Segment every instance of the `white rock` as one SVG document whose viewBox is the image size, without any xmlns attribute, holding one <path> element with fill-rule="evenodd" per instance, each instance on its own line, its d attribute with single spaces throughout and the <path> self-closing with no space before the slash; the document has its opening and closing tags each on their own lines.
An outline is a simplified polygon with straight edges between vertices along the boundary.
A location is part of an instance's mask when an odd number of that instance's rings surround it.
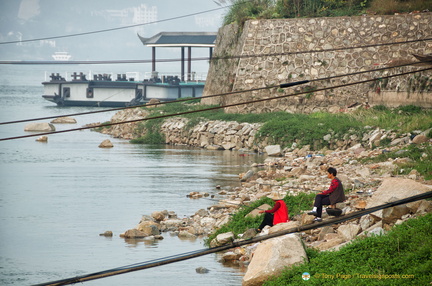
<svg viewBox="0 0 432 286">
<path fill-rule="evenodd" d="M 39 132 L 49 132 L 54 131 L 56 130 L 54 125 L 50 123 L 30 123 L 25 126 L 24 131 L 29 131 L 34 132 L 32 131 Z"/>
<path fill-rule="evenodd" d="M 76 124 L 77 122 L 74 118 L 68 117 L 58 117 L 60 118 L 53 119 L 51 122 L 51 123 L 64 124 Z"/>
<path fill-rule="evenodd" d="M 246 273 L 243 279 L 242 286 L 249 286 L 262 285 L 263 282 L 271 276 L 280 274 L 285 268 L 297 263 L 302 263 L 307 257 L 302 241 L 296 234 L 291 234 L 283 236 L 270 239 L 263 242 L 258 246 L 249 265 Z"/>
<path fill-rule="evenodd" d="M 392 177 L 390 178 L 385 178 L 380 186 L 367 201 L 367 208 L 369 208 L 409 197 L 430 191 L 432 190 L 432 188 L 428 186 L 409 179 Z M 382 219 L 382 210 L 379 211 L 375 212 L 372 214 L 377 217 Z"/>
<path fill-rule="evenodd" d="M 266 152 L 268 156 L 281 156 L 281 149 L 280 145 L 269 145 L 265 147 L 265 152 Z"/>
<path fill-rule="evenodd" d="M 362 228 L 358 225 L 354 224 L 350 224 L 346 225 L 343 225 L 338 228 L 338 234 L 346 241 L 348 241 L 352 239 L 358 234 L 361 229 Z"/>
</svg>

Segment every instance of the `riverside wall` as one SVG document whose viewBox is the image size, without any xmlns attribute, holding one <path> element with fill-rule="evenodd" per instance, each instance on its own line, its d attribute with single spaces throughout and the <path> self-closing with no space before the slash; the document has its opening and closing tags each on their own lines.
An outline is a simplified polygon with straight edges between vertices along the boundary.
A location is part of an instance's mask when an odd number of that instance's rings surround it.
<svg viewBox="0 0 432 286">
<path fill-rule="evenodd" d="M 380 104 L 392 106 L 413 104 L 432 109 L 432 72 L 430 71 L 402 76 L 339 88 L 316 92 L 314 90 L 396 74 L 427 67 L 424 65 L 412 65 L 380 71 L 375 69 L 417 62 L 413 54 L 425 55 L 432 54 L 432 44 L 431 40 L 419 41 L 415 40 L 432 38 L 432 12 L 412 14 L 323 18 L 248 20 L 241 31 L 235 24 L 223 27 L 219 30 L 215 49 L 202 99 L 202 104 L 213 104 L 234 105 L 226 108 L 226 112 L 235 113 L 256 113 L 282 111 L 297 113 L 308 113 L 320 111 L 335 112 L 361 104 Z M 210 95 L 263 88 L 303 80 L 313 81 L 311 83 L 291 88 L 271 88 L 225 95 L 220 97 L 204 97 Z M 289 95 L 297 92 L 305 92 L 304 94 L 261 102 L 242 105 L 235 105 L 242 102 Z M 315 80 L 368 70 L 377 70 L 371 73 L 360 74 L 317 81 Z M 412 41 L 407 43 L 384 45 L 378 44 L 403 42 Z M 370 46 L 366 48 L 353 48 L 360 46 Z"/>
<path fill-rule="evenodd" d="M 202 121 L 188 129 L 188 119 L 179 117 L 167 118 L 162 125 L 160 130 L 165 136 L 165 140 L 166 144 L 177 145 L 184 145 L 214 150 L 237 150 L 244 151 L 265 152 L 269 154 L 275 150 L 268 149 L 269 145 L 269 138 L 259 138 L 257 141 L 255 137 L 262 125 L 261 123 L 241 123 L 234 121 Z M 361 135 L 355 134 L 354 130 L 344 134 L 330 133 L 321 138 L 317 138 L 317 141 L 322 140 L 326 141 L 328 146 L 332 150 L 345 150 L 350 148 L 362 146 L 369 149 L 380 145 L 381 140 L 389 140 L 389 147 L 410 143 L 411 137 L 420 135 L 415 142 L 422 143 L 428 141 L 427 137 L 431 130 L 417 131 L 417 133 L 398 134 L 394 131 L 377 128 L 366 127 Z M 285 152 L 284 150 L 279 150 L 273 155 L 279 155 Z M 313 146 L 304 146 L 305 150 L 311 149 L 316 150 Z M 295 149 L 297 145 L 293 144 L 289 149 Z"/>
</svg>

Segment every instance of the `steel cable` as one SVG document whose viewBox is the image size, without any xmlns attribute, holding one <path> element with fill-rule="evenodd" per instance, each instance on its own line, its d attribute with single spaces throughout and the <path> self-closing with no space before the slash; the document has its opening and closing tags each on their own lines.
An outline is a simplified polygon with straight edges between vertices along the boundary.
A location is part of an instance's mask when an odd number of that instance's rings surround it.
<svg viewBox="0 0 432 286">
<path fill-rule="evenodd" d="M 131 272 L 141 270 L 152 268 L 173 263 L 187 260 L 206 255 L 254 243 L 289 234 L 320 228 L 329 225 L 340 223 L 361 217 L 379 210 L 404 204 L 432 197 L 432 191 L 431 191 L 403 199 L 355 212 L 318 223 L 310 224 L 292 228 L 262 236 L 258 236 L 251 239 L 231 243 L 231 244 L 211 248 L 203 250 L 199 250 L 163 258 L 142 263 L 138 263 L 131 266 L 126 266 L 103 271 L 75 277 L 33 285 L 36 286 L 51 286 L 68 285 L 76 283 L 80 283 L 88 281 Z"/>
<path fill-rule="evenodd" d="M 182 112 L 157 116 L 119 122 L 88 126 L 78 128 L 56 131 L 33 134 L 12 137 L 0 138 L 0 141 L 12 140 L 25 138 L 39 136 L 55 134 L 68 132 L 84 130 L 117 125 L 144 121 L 156 119 L 165 118 L 189 114 L 220 109 L 224 108 L 257 103 L 272 100 L 284 98 L 310 93 L 312 91 L 305 91 L 296 93 L 268 98 L 265 98 L 244 102 L 229 104 L 221 106 L 217 106 L 198 110 Z M 356 82 L 323 88 L 318 89 L 314 89 L 313 92 L 317 92 L 322 91 L 351 86 L 353 85 L 366 83 L 375 81 L 381 79 L 386 79 L 398 76 L 406 75 L 419 72 L 430 70 L 432 69 L 432 67 L 414 71 L 406 72 L 398 74 L 385 76 L 380 77 Z M 263 88 L 252 89 L 254 90 L 267 89 L 268 87 Z M 246 92 L 244 91 L 240 91 L 236 93 L 242 92 Z"/>
</svg>

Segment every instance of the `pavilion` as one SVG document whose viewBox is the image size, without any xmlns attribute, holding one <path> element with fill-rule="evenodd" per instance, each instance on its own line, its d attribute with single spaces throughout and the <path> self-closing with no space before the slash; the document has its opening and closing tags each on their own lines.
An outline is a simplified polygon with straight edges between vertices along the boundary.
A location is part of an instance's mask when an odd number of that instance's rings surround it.
<svg viewBox="0 0 432 286">
<path fill-rule="evenodd" d="M 209 47 L 209 58 L 211 58 L 215 45 L 217 33 L 215 32 L 161 32 L 150 38 L 145 38 L 137 34 L 141 41 L 145 46 L 152 47 L 152 72 L 156 72 L 156 47 L 181 47 L 181 80 L 185 82 L 185 48 L 187 48 L 188 53 L 187 80 L 191 81 L 191 61 L 192 47 Z"/>
</svg>

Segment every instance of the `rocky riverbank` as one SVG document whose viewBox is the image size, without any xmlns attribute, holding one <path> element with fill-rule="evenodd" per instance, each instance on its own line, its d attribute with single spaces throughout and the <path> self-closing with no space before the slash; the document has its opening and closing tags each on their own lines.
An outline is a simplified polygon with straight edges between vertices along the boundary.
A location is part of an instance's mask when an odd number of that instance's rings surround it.
<svg viewBox="0 0 432 286">
<path fill-rule="evenodd" d="M 142 238 L 148 240 L 163 239 L 163 232 L 173 232 L 180 237 L 189 238 L 205 237 L 229 221 L 230 217 L 241 205 L 248 204 L 270 194 L 271 191 L 277 190 L 289 195 L 295 195 L 303 192 L 314 193 L 328 188 L 329 182 L 324 172 L 330 165 L 338 170 L 338 175 L 347 191 L 347 200 L 337 205 L 345 214 L 432 190 L 432 183 L 424 181 L 418 172 L 414 170 L 407 176 L 393 176 L 401 168 L 400 164 L 408 162 L 409 158 L 404 157 L 404 151 L 409 144 L 431 144 L 431 140 L 426 136 L 429 130 L 398 136 L 394 132 L 378 129 L 371 129 L 361 138 L 346 136 L 341 139 L 332 138 L 331 133 L 326 139 L 334 143 L 335 150 L 312 151 L 309 145 L 297 149 L 294 143 L 292 147 L 283 150 L 278 146 L 266 146 L 263 142 L 258 145 L 252 139 L 260 125 L 242 124 L 234 122 L 202 122 L 191 129 L 186 129 L 187 121 L 183 118 L 174 118 L 168 120 L 161 126 L 169 144 L 179 144 L 211 149 L 245 149 L 266 152 L 268 157 L 263 165 L 254 164 L 246 174 L 238 174 L 242 187 L 216 186 L 215 194 L 201 193 L 189 193 L 188 198 L 195 199 L 217 195 L 223 198 L 207 209 L 200 209 L 192 216 L 180 219 L 175 213 L 165 210 L 143 216 L 135 228 L 124 232 L 121 236 L 127 238 Z M 306 255 L 304 251 L 292 252 L 292 248 L 284 248 L 272 256 L 268 254 L 280 245 L 297 243 L 322 250 L 337 249 L 357 236 L 384 233 L 394 225 L 416 216 L 432 211 L 432 203 L 428 201 L 421 201 L 391 208 L 335 225 L 282 237 L 265 242 L 231 250 L 222 255 L 222 261 L 248 266 L 243 285 L 258 285 L 270 275 L 274 275 L 283 270 L 278 265 L 289 265 L 303 260 Z M 291 222 L 264 229 L 259 235 L 252 229 L 237 238 L 231 233 L 220 234 L 211 243 L 211 247 L 239 240 L 312 223 L 313 217 L 304 213 L 290 218 Z M 386 152 L 399 150 L 401 157 L 380 163 L 363 164 L 359 162 L 362 158 L 373 157 Z M 126 133 L 118 129 L 116 137 L 129 138 L 139 135 L 131 125 Z M 386 138 L 390 139 L 390 147 L 370 149 Z M 271 261 L 267 264 L 257 263 L 256 261 Z M 430 160 L 425 152 L 423 160 Z M 288 261 L 284 258 L 297 257 Z M 137 117 L 146 115 L 136 113 Z M 120 120 L 127 118 L 122 115 Z"/>
<path fill-rule="evenodd" d="M 161 127 L 160 131 L 165 137 L 165 143 L 173 145 L 185 145 L 207 149 L 220 150 L 248 150 L 256 152 L 268 152 L 269 138 L 260 138 L 260 140 L 256 140 L 255 136 L 262 125 L 261 123 L 240 123 L 233 121 L 228 122 L 219 120 L 207 121 L 203 120 L 193 126 L 189 126 L 189 119 L 178 117 L 172 117 L 165 120 Z M 328 149 L 338 151 L 346 150 L 350 148 L 361 146 L 361 148 L 368 149 L 379 146 L 384 142 L 389 142 L 389 146 L 398 146 L 406 144 L 412 141 L 415 136 L 414 143 L 422 143 L 428 141 L 426 134 L 431 130 L 417 130 L 412 133 L 400 134 L 393 130 L 388 130 L 366 126 L 361 135 L 357 134 L 352 130 L 346 134 L 340 134 L 334 131 L 330 132 L 321 138 L 317 138 L 318 141 L 327 141 Z M 100 132 L 111 135 L 116 138 L 129 139 L 135 139 L 143 136 L 146 132 L 145 128 L 139 127 L 139 123 L 127 123 L 104 128 Z M 119 111 L 112 117 L 111 122 L 112 123 L 143 119 L 150 114 L 146 110 L 139 108 Z M 292 147 L 277 151 L 269 154 L 271 156 L 278 156 L 284 153 L 290 152 L 296 148 L 296 144 L 294 141 Z"/>
</svg>

